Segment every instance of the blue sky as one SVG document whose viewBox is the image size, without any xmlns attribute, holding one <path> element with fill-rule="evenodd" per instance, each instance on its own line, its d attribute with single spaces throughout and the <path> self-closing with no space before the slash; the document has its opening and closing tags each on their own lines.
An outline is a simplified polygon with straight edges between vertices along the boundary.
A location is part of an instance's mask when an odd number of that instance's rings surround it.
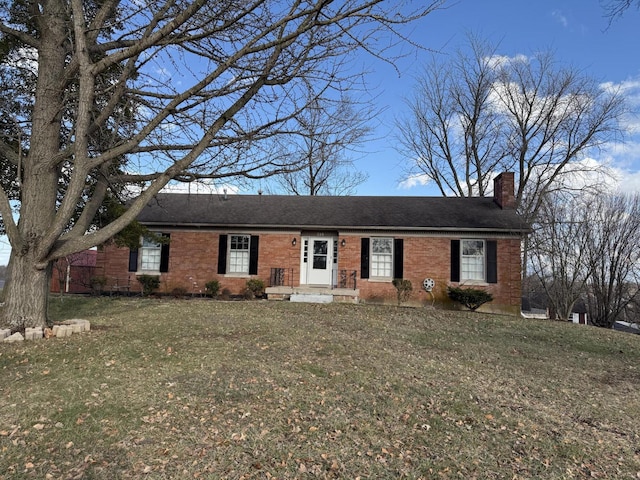
<svg viewBox="0 0 640 480">
<path fill-rule="evenodd" d="M 599 0 L 450 0 L 446 9 L 436 11 L 412 25 L 410 35 L 416 42 L 445 56 L 464 46 L 467 33 L 471 32 L 500 45 L 497 54 L 509 56 L 532 53 L 537 50 L 552 50 L 558 62 L 574 66 L 603 83 L 623 86 L 631 105 L 635 105 L 635 116 L 629 119 L 629 131 L 624 145 L 611 145 L 596 161 L 608 161 L 624 176 L 623 189 L 640 191 L 640 123 L 640 55 L 638 48 L 640 37 L 640 12 L 634 8 L 629 9 L 624 16 L 610 25 Z M 378 138 L 363 149 L 368 153 L 357 160 L 357 168 L 369 173 L 369 180 L 358 188 L 358 195 L 436 195 L 435 190 L 427 185 L 416 185 L 410 188 L 402 185 L 402 164 L 406 161 L 393 147 L 395 141 L 393 130 L 394 118 L 402 114 L 405 108 L 403 99 L 411 93 L 417 74 L 431 53 L 419 50 L 397 62 L 398 72 L 388 65 L 363 55 L 362 62 L 371 72 L 366 79 L 375 89 L 378 105 L 386 108 L 378 120 L 381 125 L 373 135 Z M 0 237 L 0 264 L 6 264 L 10 250 L 6 238 Z M 256 183 L 255 191 L 245 190 L 240 193 L 254 193 L 261 187 Z"/>
<path fill-rule="evenodd" d="M 438 51 L 444 57 L 465 46 L 467 34 L 472 33 L 499 45 L 497 55 L 512 56 L 550 50 L 559 64 L 573 66 L 600 82 L 622 87 L 635 113 L 628 120 L 625 144 L 609 145 L 595 161 L 607 161 L 625 180 L 621 187 L 628 191 L 640 191 L 640 56 L 638 49 L 640 38 L 640 12 L 633 6 L 620 18 L 609 25 L 600 0 L 459 0 L 448 2 L 449 7 L 430 14 L 416 25 L 412 36 L 422 45 Z M 375 75 L 371 75 L 372 83 L 380 85 L 380 100 L 387 108 L 382 119 L 387 128 L 377 130 L 381 139 L 366 147 L 370 154 L 357 161 L 358 168 L 369 173 L 370 179 L 358 188 L 358 195 L 438 195 L 435 189 L 426 185 L 415 185 L 409 188 L 401 184 L 403 158 L 393 147 L 395 140 L 393 130 L 394 118 L 407 110 L 403 99 L 411 94 L 417 76 L 432 53 L 420 52 L 398 63 L 401 70 L 400 76 L 389 67 L 379 64 Z"/>
</svg>

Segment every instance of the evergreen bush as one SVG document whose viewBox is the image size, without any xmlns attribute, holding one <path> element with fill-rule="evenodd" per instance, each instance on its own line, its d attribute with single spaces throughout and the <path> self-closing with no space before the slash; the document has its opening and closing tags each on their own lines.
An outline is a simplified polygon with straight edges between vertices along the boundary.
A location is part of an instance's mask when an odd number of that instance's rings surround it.
<svg viewBox="0 0 640 480">
<path fill-rule="evenodd" d="M 205 283 L 205 293 L 213 298 L 216 298 L 218 295 L 220 291 L 220 282 L 217 280 L 212 280 L 210 281 Z"/>
<path fill-rule="evenodd" d="M 483 290 L 470 288 L 452 287 L 448 287 L 448 296 L 453 300 L 463 305 L 473 311 L 477 310 L 480 306 L 493 300 L 493 296 L 489 293 Z"/>
</svg>

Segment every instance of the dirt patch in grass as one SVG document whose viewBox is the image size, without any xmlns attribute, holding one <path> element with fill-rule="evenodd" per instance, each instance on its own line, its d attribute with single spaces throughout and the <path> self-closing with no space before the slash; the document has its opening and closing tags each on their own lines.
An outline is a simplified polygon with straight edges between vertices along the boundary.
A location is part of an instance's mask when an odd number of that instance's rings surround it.
<svg viewBox="0 0 640 480">
<path fill-rule="evenodd" d="M 0 473 L 15 478 L 433 478 L 640 478 L 639 382 L 640 348 L 637 337 L 588 327 L 478 314 L 363 305 L 310 305 L 281 302 L 234 302 L 122 299 L 67 299 L 62 307 L 51 306 L 57 320 L 81 316 L 92 321 L 93 332 L 63 339 L 4 346 L 0 350 Z"/>
</svg>

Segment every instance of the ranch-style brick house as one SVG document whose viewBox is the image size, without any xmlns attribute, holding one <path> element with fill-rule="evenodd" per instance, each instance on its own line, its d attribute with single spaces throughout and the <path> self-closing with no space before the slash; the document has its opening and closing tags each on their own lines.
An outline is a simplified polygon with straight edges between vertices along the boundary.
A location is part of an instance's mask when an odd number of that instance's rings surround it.
<svg viewBox="0 0 640 480">
<path fill-rule="evenodd" d="M 167 237 L 168 242 L 156 243 L 143 238 L 138 249 L 120 248 L 110 243 L 99 248 L 95 274 L 107 277 L 107 290 L 139 291 L 141 287 L 136 277 L 143 274 L 158 275 L 161 280 L 160 292 L 170 293 L 178 287 L 192 293 L 202 293 L 206 282 L 216 280 L 232 294 L 242 294 L 248 279 L 257 278 L 264 281 L 268 299 L 299 300 L 307 295 L 320 300 L 396 303 L 396 291 L 392 283 L 393 278 L 409 279 L 414 287 L 409 303 L 451 305 L 447 295 L 447 286 L 467 286 L 484 289 L 493 294 L 494 301 L 482 307 L 488 311 L 519 313 L 521 301 L 521 237 L 529 229 L 515 212 L 514 174 L 506 171 L 494 179 L 494 196 L 469 198 L 447 197 L 360 197 L 190 194 L 159 193 L 138 216 L 138 221 L 152 231 Z M 429 293 L 422 288 L 425 279 L 433 280 L 433 289 Z"/>
</svg>

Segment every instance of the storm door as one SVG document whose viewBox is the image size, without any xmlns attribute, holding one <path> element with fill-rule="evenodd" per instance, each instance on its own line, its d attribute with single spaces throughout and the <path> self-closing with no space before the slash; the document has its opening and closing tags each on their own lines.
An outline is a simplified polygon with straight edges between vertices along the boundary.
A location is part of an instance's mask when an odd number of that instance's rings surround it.
<svg viewBox="0 0 640 480">
<path fill-rule="evenodd" d="M 313 285 L 331 286 L 334 260 L 334 241 L 333 237 L 304 237 L 303 268 L 306 274 L 306 284 Z"/>
</svg>

